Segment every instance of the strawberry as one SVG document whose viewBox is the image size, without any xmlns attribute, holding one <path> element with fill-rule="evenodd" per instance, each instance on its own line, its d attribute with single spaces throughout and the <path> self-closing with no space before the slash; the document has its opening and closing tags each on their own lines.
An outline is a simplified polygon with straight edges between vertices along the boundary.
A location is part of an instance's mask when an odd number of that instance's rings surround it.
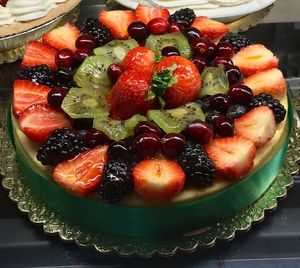
<svg viewBox="0 0 300 268">
<path fill-rule="evenodd" d="M 66 24 L 51 31 L 43 35 L 43 43 L 57 50 L 65 48 L 67 48 L 75 52 L 76 50 L 75 42 L 80 35 L 80 31 L 77 27 L 70 23 L 66 23 Z"/>
<path fill-rule="evenodd" d="M 277 68 L 279 63 L 278 58 L 274 56 L 272 52 L 265 47 L 264 45 L 260 44 L 255 44 L 246 47 L 239 51 L 232 59 L 233 63 L 239 67 L 244 76 L 249 76 L 255 73 L 273 68 Z"/>
<path fill-rule="evenodd" d="M 152 91 L 159 96 L 160 99 L 163 98 L 163 102 L 165 102 L 167 108 L 174 108 L 184 104 L 195 100 L 199 95 L 200 90 L 202 82 L 200 74 L 198 70 L 194 64 L 187 59 L 180 56 L 172 56 L 165 58 L 155 65 L 154 70 L 153 83 L 152 87 Z"/>
<path fill-rule="evenodd" d="M 209 17 L 203 16 L 198 16 L 194 21 L 192 25 L 192 27 L 194 27 L 198 29 L 204 37 L 209 39 L 209 40 L 213 42 L 220 39 L 224 36 L 229 32 L 229 28 L 224 24 L 220 22 L 207 18 Z"/>
<path fill-rule="evenodd" d="M 110 116 L 115 119 L 125 120 L 136 114 L 144 114 L 155 106 L 155 99 L 151 100 L 147 100 L 148 91 L 150 87 L 151 74 L 145 73 L 133 70 L 126 70 L 120 77 L 110 92 L 108 99 L 110 110 Z"/>
<path fill-rule="evenodd" d="M 286 95 L 286 83 L 284 77 L 282 73 L 279 69 L 275 68 L 273 68 L 268 70 L 262 71 L 252 75 L 245 79 L 243 83 L 252 89 L 254 95 L 258 95 L 261 93 L 267 93 L 271 95 L 275 98 L 279 99 Z"/>
<path fill-rule="evenodd" d="M 148 48 L 142 47 L 137 47 L 129 51 L 123 60 L 122 65 L 125 69 L 130 70 L 135 70 L 144 72 L 148 72 L 152 73 L 153 71 L 154 64 L 155 58 L 155 52 L 152 50 Z"/>
<path fill-rule="evenodd" d="M 177 194 L 181 191 L 185 183 L 185 174 L 184 172 L 177 162 L 165 159 L 146 159 L 136 165 L 133 171 L 134 184 L 134 188 L 136 192 L 144 198 L 154 203 L 161 203 L 166 202 L 171 199 Z"/>
<path fill-rule="evenodd" d="M 167 21 L 170 16 L 168 9 L 155 7 L 144 6 L 139 4 L 136 9 L 135 12 L 137 19 L 141 21 L 147 25 L 152 19 L 157 18 L 165 18 Z"/>
<path fill-rule="evenodd" d="M 55 69 L 56 67 L 55 58 L 56 54 L 55 50 L 54 50 L 43 44 L 37 41 L 29 41 L 23 58 L 22 65 L 23 69 L 25 67 L 38 65 L 45 64 L 49 66 L 50 68 Z"/>
<path fill-rule="evenodd" d="M 47 104 L 34 104 L 26 109 L 19 118 L 19 122 L 20 128 L 25 135 L 31 140 L 38 143 L 42 143 L 46 141 L 49 135 L 56 129 L 66 127 L 71 128 L 71 123 L 67 118 L 64 113 L 59 110 L 53 108 Z"/>
<path fill-rule="evenodd" d="M 222 177 L 232 180 L 237 180 L 249 173 L 252 168 L 254 164 L 254 160 L 256 151 L 256 148 L 253 142 L 245 138 L 237 136 L 226 138 L 220 138 L 214 139 L 209 143 L 205 145 L 205 149 L 208 155 L 212 160 L 216 167 L 217 174 Z"/>
<path fill-rule="evenodd" d="M 53 175 L 54 180 L 63 188 L 72 193 L 81 196 L 85 196 L 93 192 L 98 188 L 100 184 L 103 171 L 108 158 L 107 155 L 107 146 L 100 146 L 91 150 L 81 153 L 72 159 L 64 161 L 57 165 L 55 168 Z"/>
<path fill-rule="evenodd" d="M 276 124 L 274 115 L 272 111 L 268 106 L 262 106 L 255 108 L 241 117 L 235 120 L 235 134 L 241 136 L 250 140 L 258 147 L 262 146 L 272 139 L 275 134 L 276 130 Z"/>
<path fill-rule="evenodd" d="M 99 21 L 107 27 L 111 32 L 113 37 L 117 39 L 128 39 L 129 35 L 127 31 L 129 25 L 136 20 L 135 12 L 130 10 L 116 10 L 110 11 L 102 10 L 99 15 Z"/>
<path fill-rule="evenodd" d="M 38 85 L 30 81 L 26 80 L 17 80 L 14 82 L 13 89 L 14 87 L 12 101 L 13 111 L 14 115 L 18 117 L 23 113 L 25 109 L 34 104 L 40 103 L 44 104 L 48 104 L 47 99 L 48 94 L 51 89 L 50 87 L 42 85 Z"/>
</svg>

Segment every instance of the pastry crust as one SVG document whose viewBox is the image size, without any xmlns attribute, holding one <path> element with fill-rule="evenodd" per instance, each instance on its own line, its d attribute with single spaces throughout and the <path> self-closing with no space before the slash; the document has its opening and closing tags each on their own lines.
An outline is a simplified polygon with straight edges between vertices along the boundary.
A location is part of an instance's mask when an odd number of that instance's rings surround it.
<svg viewBox="0 0 300 268">
<path fill-rule="evenodd" d="M 0 38 L 1 38 L 21 33 L 39 26 L 44 24 L 58 17 L 63 14 L 67 13 L 73 9 L 79 4 L 81 0 L 68 0 L 67 2 L 60 4 L 49 12 L 45 17 L 27 22 L 18 22 L 8 25 L 6 25 L 0 26 Z"/>
</svg>

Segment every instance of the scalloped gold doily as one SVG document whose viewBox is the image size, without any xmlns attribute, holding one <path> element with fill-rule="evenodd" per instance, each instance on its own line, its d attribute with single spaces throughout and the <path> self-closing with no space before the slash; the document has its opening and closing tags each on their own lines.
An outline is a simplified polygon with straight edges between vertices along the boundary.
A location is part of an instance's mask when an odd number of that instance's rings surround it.
<svg viewBox="0 0 300 268">
<path fill-rule="evenodd" d="M 237 232 L 249 230 L 253 223 L 263 221 L 266 211 L 273 210 L 277 207 L 277 199 L 286 197 L 287 192 L 287 188 L 293 185 L 293 181 L 292 174 L 298 173 L 299 168 L 296 163 L 300 158 L 300 134 L 298 126 L 295 126 L 291 134 L 287 154 L 287 159 L 284 164 L 279 175 L 264 195 L 252 205 L 226 221 L 218 223 L 216 225 L 194 231 L 181 236 L 157 239 L 125 237 L 103 233 L 97 233 L 70 222 L 47 206 L 33 191 L 24 178 L 19 169 L 14 150 L 7 137 L 6 126 L 3 121 L 0 125 L 0 160 L 1 172 L 4 176 L 2 183 L 5 188 L 9 190 L 9 196 L 11 200 L 17 202 L 18 208 L 23 212 L 27 213 L 32 222 L 43 226 L 45 233 L 50 234 L 58 234 L 62 240 L 68 241 L 72 241 L 81 246 L 94 247 L 98 252 L 103 253 L 116 252 L 122 256 L 127 256 L 136 255 L 146 257 L 150 257 L 156 254 L 163 256 L 172 256 L 178 251 L 191 253 L 200 248 L 213 246 L 217 240 L 232 240 Z"/>
</svg>

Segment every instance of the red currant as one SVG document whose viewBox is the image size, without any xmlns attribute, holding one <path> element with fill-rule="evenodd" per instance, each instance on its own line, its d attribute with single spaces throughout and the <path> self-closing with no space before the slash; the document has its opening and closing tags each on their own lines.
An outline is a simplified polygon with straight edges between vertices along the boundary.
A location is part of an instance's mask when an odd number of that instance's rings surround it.
<svg viewBox="0 0 300 268">
<path fill-rule="evenodd" d="M 74 59 L 76 66 L 80 66 L 84 60 L 88 57 L 93 55 L 93 51 L 86 48 L 79 48 L 81 49 L 77 49 L 74 55 Z"/>
<path fill-rule="evenodd" d="M 151 20 L 147 25 L 148 28 L 151 33 L 157 35 L 161 35 L 167 32 L 168 30 L 169 25 L 167 20 L 164 18 L 155 18 Z"/>
<path fill-rule="evenodd" d="M 113 84 L 115 84 L 124 71 L 124 67 L 122 65 L 118 64 L 113 64 L 109 65 L 109 66 L 107 70 L 107 73 L 110 80 Z"/>
<path fill-rule="evenodd" d="M 253 94 L 252 89 L 245 85 L 241 85 L 237 84 L 232 86 L 231 86 L 228 93 L 228 98 L 231 104 L 242 104 L 246 105 L 247 104 L 251 101 L 253 97 Z"/>
<path fill-rule="evenodd" d="M 176 47 L 171 46 L 167 46 L 163 48 L 161 52 L 162 56 L 170 57 L 171 56 L 180 56 L 180 52 L 179 51 Z"/>
<path fill-rule="evenodd" d="M 144 23 L 140 21 L 136 21 L 131 23 L 128 28 L 128 33 L 130 36 L 132 38 L 139 42 L 140 42 L 146 39 L 148 36 L 149 35 L 147 27 Z"/>
<path fill-rule="evenodd" d="M 61 107 L 62 102 L 64 98 L 67 94 L 68 93 L 68 89 L 64 87 L 60 86 L 59 86 L 52 88 L 48 94 L 47 99 L 48 103 L 53 107 L 59 108 L 60 107 Z"/>
<path fill-rule="evenodd" d="M 136 137 L 133 142 L 133 147 L 136 152 L 140 157 L 145 158 L 153 156 L 157 153 L 161 146 L 161 144 L 159 136 L 153 133 L 144 133 L 146 134 L 142 134 Z"/>
<path fill-rule="evenodd" d="M 219 67 L 217 66 L 220 65 L 228 66 L 228 67 L 233 65 L 233 63 L 231 59 L 227 57 L 223 56 L 218 56 L 218 58 L 217 56 L 213 62 L 213 66 L 215 67 Z"/>
<path fill-rule="evenodd" d="M 216 46 L 208 40 L 204 38 L 200 37 L 192 42 L 191 46 L 194 53 L 207 59 L 207 60 L 211 60 L 214 58 L 216 51 Z"/>
<path fill-rule="evenodd" d="M 97 146 L 105 144 L 109 142 L 109 138 L 102 132 L 96 129 L 92 128 L 90 129 L 88 129 L 84 137 L 84 145 L 88 148 L 94 148 Z"/>
<path fill-rule="evenodd" d="M 233 121 L 229 118 L 226 116 L 221 116 L 217 118 L 215 122 L 215 130 L 218 135 L 224 137 L 228 137 L 233 136 L 234 132 L 234 130 Z"/>
<path fill-rule="evenodd" d="M 94 37 L 91 35 L 84 34 L 80 35 L 76 41 L 76 49 L 83 48 L 91 50 L 96 47 L 96 41 Z"/>
<path fill-rule="evenodd" d="M 229 108 L 230 104 L 228 98 L 222 94 L 215 94 L 210 100 L 210 105 L 212 110 L 214 110 L 218 111 L 222 113 L 226 113 Z"/>
<path fill-rule="evenodd" d="M 200 73 L 201 74 L 204 69 L 208 66 L 208 62 L 203 56 L 195 55 L 194 55 L 191 60 L 195 66 L 196 66 Z"/>
<path fill-rule="evenodd" d="M 237 66 L 233 66 L 227 65 L 225 67 L 226 75 L 230 85 L 233 85 L 241 82 L 242 78 L 242 75 L 240 70 Z"/>
<path fill-rule="evenodd" d="M 229 58 L 233 57 L 234 53 L 234 48 L 230 43 L 226 42 L 219 42 L 217 46 L 216 45 L 217 51 L 218 56 L 224 56 Z"/>
<path fill-rule="evenodd" d="M 134 133 L 135 137 L 136 137 L 142 134 L 151 133 L 155 134 L 160 137 L 162 136 L 162 132 L 160 128 L 155 124 L 151 122 L 147 121 L 140 121 L 136 127 L 135 126 Z"/>
<path fill-rule="evenodd" d="M 183 32 L 183 29 L 181 25 L 174 22 L 173 22 L 169 24 L 168 30 L 170 33 L 177 32 Z"/>
<path fill-rule="evenodd" d="M 199 39 L 201 37 L 201 33 L 200 32 L 197 28 L 193 27 L 187 27 L 184 32 L 186 37 L 190 43 L 197 39 Z"/>
<path fill-rule="evenodd" d="M 60 66 L 68 68 L 72 68 L 74 63 L 74 55 L 72 51 L 72 50 L 65 48 L 57 51 L 55 59 L 57 65 Z"/>
</svg>

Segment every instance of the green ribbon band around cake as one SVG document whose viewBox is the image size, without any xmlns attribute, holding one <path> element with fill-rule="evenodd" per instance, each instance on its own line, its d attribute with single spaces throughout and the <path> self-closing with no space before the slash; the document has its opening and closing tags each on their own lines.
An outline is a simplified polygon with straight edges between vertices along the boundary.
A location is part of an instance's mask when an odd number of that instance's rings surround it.
<svg viewBox="0 0 300 268">
<path fill-rule="evenodd" d="M 31 186 L 46 203 L 54 210 L 73 222 L 96 231 L 127 236 L 158 236 L 174 234 L 178 234 L 198 228 L 208 226 L 224 220 L 232 216 L 256 201 L 268 188 L 279 173 L 281 167 L 285 159 L 288 143 L 288 138 L 281 148 L 269 162 L 247 177 L 227 188 L 210 196 L 196 200 L 175 204 L 156 207 L 138 208 L 107 204 L 99 201 L 87 198 L 83 198 L 70 194 L 58 186 L 54 181 L 48 180 L 42 177 L 35 172 L 30 164 L 28 159 L 22 148 L 17 141 L 13 139 L 13 132 L 10 111 L 7 117 L 7 123 L 9 135 L 15 145 L 18 161 L 23 172 Z M 293 123 L 293 115 L 291 103 L 289 104 L 288 120 L 289 118 L 289 132 Z"/>
</svg>

